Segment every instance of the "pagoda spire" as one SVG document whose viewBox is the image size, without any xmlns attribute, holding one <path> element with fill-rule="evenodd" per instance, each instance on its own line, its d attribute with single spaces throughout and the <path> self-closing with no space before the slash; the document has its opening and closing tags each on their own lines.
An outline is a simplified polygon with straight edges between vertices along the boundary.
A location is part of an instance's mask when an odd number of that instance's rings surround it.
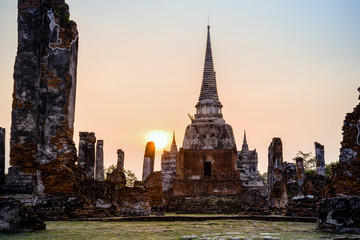
<svg viewBox="0 0 360 240">
<path fill-rule="evenodd" d="M 207 29 L 207 42 L 205 59 L 203 72 L 203 76 L 201 90 L 199 100 L 211 99 L 214 100 L 219 100 L 218 95 L 216 83 L 216 78 L 214 68 L 212 53 L 210 37 L 210 27 L 208 24 Z"/>
<path fill-rule="evenodd" d="M 240 151 L 249 151 L 249 150 L 246 137 L 246 130 L 244 130 L 244 137 L 242 146 L 242 150 Z"/>
<path fill-rule="evenodd" d="M 173 139 L 172 144 L 170 150 L 171 153 L 174 153 L 178 152 L 178 151 L 175 139 L 175 130 L 173 133 Z"/>
<path fill-rule="evenodd" d="M 207 29 L 207 41 L 205 59 L 204 65 L 202 82 L 200 94 L 198 103 L 196 105 L 197 110 L 195 116 L 195 120 L 192 120 L 192 122 L 201 121 L 212 121 L 210 122 L 219 121 L 224 122 L 223 117 L 221 112 L 222 104 L 220 103 L 217 90 L 216 79 L 214 68 L 212 53 L 210 37 L 210 27 L 208 24 Z"/>
</svg>

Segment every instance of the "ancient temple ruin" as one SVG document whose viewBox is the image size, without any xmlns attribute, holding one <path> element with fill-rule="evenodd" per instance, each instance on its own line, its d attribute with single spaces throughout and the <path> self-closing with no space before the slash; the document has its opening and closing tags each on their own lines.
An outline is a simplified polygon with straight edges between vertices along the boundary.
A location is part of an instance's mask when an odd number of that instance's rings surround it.
<svg viewBox="0 0 360 240">
<path fill-rule="evenodd" d="M 241 207 L 258 206 L 262 206 L 267 200 L 260 198 L 260 193 L 256 190 L 252 190 L 254 194 L 249 194 L 244 186 L 240 176 L 240 172 L 237 168 L 237 150 L 232 127 L 225 123 L 221 110 L 223 106 L 219 100 L 217 89 L 212 53 L 210 37 L 210 25 L 207 28 L 207 41 L 202 83 L 199 99 L 196 105 L 196 113 L 191 120 L 191 124 L 187 126 L 184 137 L 182 149 L 180 148 L 176 161 L 176 172 L 173 181 L 171 194 L 172 198 L 171 205 L 186 210 L 191 209 L 199 203 L 198 198 L 204 197 L 201 201 L 206 201 L 212 196 L 224 196 L 233 197 L 241 201 Z M 248 198 L 239 198 L 240 195 L 247 196 Z M 203 210 L 208 204 L 203 204 Z M 256 203 L 251 201 L 258 199 Z M 189 209 L 187 205 L 193 205 Z"/>
<path fill-rule="evenodd" d="M 240 171 L 240 177 L 243 182 L 244 186 L 250 189 L 254 189 L 259 191 L 263 197 L 267 197 L 268 193 L 267 185 L 266 187 L 263 179 L 258 171 L 258 155 L 255 149 L 250 151 L 249 149 L 246 137 L 246 133 L 244 130 L 244 138 L 242 146 L 241 151 L 238 152 L 237 167 Z"/>
<path fill-rule="evenodd" d="M 126 215 L 149 215 L 151 211 L 162 212 L 162 196 L 161 173 L 154 174 L 148 182 L 154 182 L 154 187 L 143 186 L 135 188 L 129 188 L 125 186 L 126 180 L 123 171 L 124 162 L 122 153 L 122 161 L 117 168 L 113 178 L 104 180 L 103 165 L 103 141 L 99 139 L 96 146 L 95 132 L 80 132 L 79 152 L 78 156 L 73 139 L 73 132 L 75 105 L 78 38 L 76 23 L 69 19 L 69 8 L 64 0 L 18 0 L 18 49 L 14 71 L 14 84 L 10 149 L 10 165 L 6 185 L 0 189 L 0 195 L 15 198 L 25 204 L 38 207 L 39 211 L 38 215 L 45 219 L 69 219 L 83 217 L 104 217 Z M 0 168 L 3 156 L 2 145 L 2 138 L 0 134 Z M 5 133 L 1 128 L 0 133 Z"/>
<path fill-rule="evenodd" d="M 164 149 L 164 152 L 161 157 L 161 166 L 162 182 L 162 186 L 164 193 L 172 188 L 172 182 L 173 182 L 176 171 L 176 161 L 178 154 L 178 150 L 175 139 L 175 131 L 173 134 L 173 138 L 171 146 L 170 151 L 165 151 Z"/>
</svg>

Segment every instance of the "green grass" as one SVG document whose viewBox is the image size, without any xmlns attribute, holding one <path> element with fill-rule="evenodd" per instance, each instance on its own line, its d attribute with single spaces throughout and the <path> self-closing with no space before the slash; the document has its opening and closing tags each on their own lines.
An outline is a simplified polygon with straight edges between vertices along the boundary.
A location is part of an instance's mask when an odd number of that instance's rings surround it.
<svg viewBox="0 0 360 240">
<path fill-rule="evenodd" d="M 252 220 L 210 220 L 201 222 L 131 222 L 87 222 L 83 221 L 51 222 L 46 222 L 47 226 L 47 230 L 33 233 L 25 233 L 14 235 L 0 235 L 0 239 L 49 239 L 53 240 L 74 239 L 82 239 L 87 240 L 94 239 L 99 240 L 124 239 L 128 240 L 137 239 L 176 239 L 214 239 L 212 240 L 229 239 L 334 239 L 340 236 L 332 234 L 317 231 L 315 223 L 285 222 L 258 221 Z M 360 235 L 354 235 L 349 234 L 345 235 L 340 235 L 343 237 L 360 237 Z M 184 238 L 184 236 L 193 236 L 193 238 Z"/>
</svg>

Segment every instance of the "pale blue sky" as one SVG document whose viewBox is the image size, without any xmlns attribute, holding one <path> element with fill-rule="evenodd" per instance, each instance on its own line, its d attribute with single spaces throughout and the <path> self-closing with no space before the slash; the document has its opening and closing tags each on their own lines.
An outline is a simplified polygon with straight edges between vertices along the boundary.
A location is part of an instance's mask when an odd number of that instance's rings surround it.
<svg viewBox="0 0 360 240">
<path fill-rule="evenodd" d="M 326 162 L 336 161 L 339 153 L 342 123 L 346 113 L 351 111 L 358 103 L 357 89 L 360 85 L 360 1 L 340 0 L 271 1 L 247 0 L 160 1 L 140 0 L 134 1 L 112 0 L 68 0 L 72 20 L 77 22 L 80 35 L 80 44 L 74 140 L 78 141 L 78 131 L 95 131 L 98 139 L 104 139 L 105 165 L 116 163 L 116 148 L 122 148 L 125 152 L 125 167 L 131 169 L 141 176 L 146 131 L 161 129 L 169 132 L 176 131 L 178 147 L 182 145 L 183 134 L 189 121 L 187 113 L 194 114 L 200 88 L 205 51 L 207 18 L 210 14 L 211 35 L 213 54 L 220 100 L 224 106 L 223 110 L 225 121 L 233 126 L 238 148 L 241 147 L 243 130 L 247 130 L 249 148 L 256 148 L 259 153 L 259 170 L 265 172 L 267 165 L 267 149 L 273 137 L 281 137 L 284 145 L 284 160 L 290 161 L 298 150 L 315 152 L 313 145 L 316 140 L 325 145 Z M 1 0 L 0 9 L 0 126 L 5 127 L 9 137 L 11 107 L 12 77 L 17 37 L 16 28 L 17 0 Z M 160 157 L 158 153 L 155 166 L 159 169 Z"/>
</svg>

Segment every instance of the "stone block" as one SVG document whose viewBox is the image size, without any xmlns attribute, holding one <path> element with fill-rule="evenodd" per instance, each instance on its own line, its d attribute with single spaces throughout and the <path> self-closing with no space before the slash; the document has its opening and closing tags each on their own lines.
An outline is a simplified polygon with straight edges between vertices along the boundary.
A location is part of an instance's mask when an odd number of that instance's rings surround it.
<svg viewBox="0 0 360 240">
<path fill-rule="evenodd" d="M 12 198 L 6 198 L 0 197 L 0 233 L 10 234 L 22 232 L 30 232 L 38 230 L 45 230 L 46 225 L 42 220 L 37 217 L 37 211 L 35 208 L 26 206 L 21 203 L 21 202 L 16 200 Z"/>
<path fill-rule="evenodd" d="M 324 231 L 340 233 L 360 233 L 360 197 L 356 196 L 357 197 L 342 198 L 344 197 L 331 198 L 323 200 L 320 204 L 318 212 L 317 224 L 319 229 Z"/>
</svg>

